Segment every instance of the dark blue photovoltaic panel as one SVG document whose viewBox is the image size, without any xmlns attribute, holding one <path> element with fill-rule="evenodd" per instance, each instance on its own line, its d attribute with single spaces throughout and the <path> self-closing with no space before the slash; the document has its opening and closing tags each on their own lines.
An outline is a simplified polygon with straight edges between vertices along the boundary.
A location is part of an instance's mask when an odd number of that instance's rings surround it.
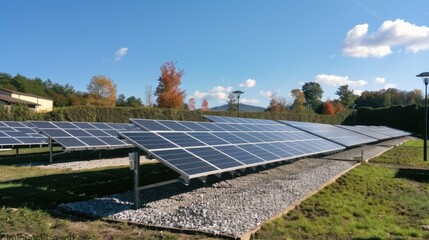
<svg viewBox="0 0 429 240">
<path fill-rule="evenodd" d="M 17 138 L 19 139 L 21 137 L 28 137 L 30 136 L 26 133 L 22 132 L 5 132 L 5 134 L 9 135 L 11 137 Z"/>
<path fill-rule="evenodd" d="M 252 164 L 261 163 L 265 161 L 263 159 L 249 153 L 235 146 L 220 146 L 214 148 L 235 159 L 236 159 L 245 164 Z"/>
<path fill-rule="evenodd" d="M 1 137 L 0 140 L 0 145 L 19 145 L 20 143 L 19 141 L 14 138 L 6 137 L 8 138 Z"/>
<path fill-rule="evenodd" d="M 185 151 L 181 149 L 176 149 L 172 150 L 168 150 L 154 151 L 153 153 L 161 158 L 176 169 L 188 175 L 193 175 L 202 174 L 213 171 L 217 171 L 217 168 Z"/>
<path fill-rule="evenodd" d="M 78 139 L 83 142 L 89 146 L 103 146 L 108 145 L 104 142 L 103 142 L 97 138 L 91 137 L 79 137 Z"/>
<path fill-rule="evenodd" d="M 53 138 L 62 137 L 70 137 L 72 136 L 63 130 L 61 129 L 48 129 L 50 128 L 41 130 L 43 133 Z"/>
<path fill-rule="evenodd" d="M 87 137 L 92 136 L 89 133 L 83 130 L 79 129 L 65 129 L 64 131 L 70 134 L 71 135 L 79 138 L 80 137 Z"/>
<path fill-rule="evenodd" d="M 77 126 L 69 122 L 56 122 L 52 124 L 56 125 L 59 128 L 66 129 L 64 128 L 71 129 L 78 128 Z"/>
<path fill-rule="evenodd" d="M 86 132 L 94 136 L 102 137 L 105 136 L 111 136 L 113 135 L 109 134 L 102 130 L 92 129 L 85 129 Z"/>
<path fill-rule="evenodd" d="M 206 146 L 205 144 L 196 139 L 192 137 L 187 135 L 186 133 L 170 132 L 160 132 L 158 134 L 172 142 L 173 142 L 182 147 L 202 146 Z"/>
<path fill-rule="evenodd" d="M 229 143 L 219 138 L 208 132 L 191 132 L 187 134 L 203 142 L 208 145 L 222 145 L 229 144 Z"/>
<path fill-rule="evenodd" d="M 269 149 L 264 149 L 263 147 L 256 144 L 245 144 L 247 145 L 242 145 L 238 146 L 238 147 L 255 155 L 261 158 L 266 161 L 270 161 L 277 160 L 281 158 L 279 155 L 276 155 L 268 150 Z"/>
<path fill-rule="evenodd" d="M 73 137 L 58 137 L 54 139 L 57 142 L 61 145 L 65 147 L 80 147 L 86 144 Z"/>
<path fill-rule="evenodd" d="M 224 132 L 213 132 L 212 134 L 232 144 L 247 143 L 248 143 L 247 141 L 238 137 L 232 133 Z"/>
<path fill-rule="evenodd" d="M 200 125 L 210 130 L 211 131 L 225 131 L 225 130 L 212 123 L 208 123 L 202 122 L 201 123 L 197 123 Z"/>
<path fill-rule="evenodd" d="M 192 131 L 192 130 L 177 122 L 173 121 L 158 121 L 158 122 L 174 131 Z"/>
<path fill-rule="evenodd" d="M 166 140 L 160 136 L 154 133 L 150 132 L 121 132 L 122 135 L 126 136 L 126 138 L 149 150 L 154 149 L 179 148 L 178 147 L 178 146 Z"/>
<path fill-rule="evenodd" d="M 19 128 L 28 127 L 27 123 L 25 122 L 9 121 L 4 121 L 3 123 L 7 126 L 13 128 Z"/>
<path fill-rule="evenodd" d="M 283 150 L 277 147 L 272 143 L 264 143 L 260 144 L 257 144 L 257 146 L 268 151 L 269 152 L 278 156 L 280 156 L 277 158 L 283 158 L 290 157 L 290 154 Z"/>
<path fill-rule="evenodd" d="M 237 132 L 235 133 L 234 134 L 234 135 L 242 139 L 243 139 L 248 142 L 253 143 L 257 143 L 262 142 L 264 141 L 258 138 L 258 137 L 254 135 L 254 133 L 241 132 Z"/>
<path fill-rule="evenodd" d="M 76 122 L 73 124 L 82 129 L 95 129 L 97 128 L 89 123 L 85 122 Z"/>
<path fill-rule="evenodd" d="M 374 138 L 378 140 L 383 140 L 391 138 L 391 137 L 381 133 L 373 131 L 368 128 L 365 127 L 353 126 L 337 125 L 337 126 L 354 132 L 368 136 Z"/>
<path fill-rule="evenodd" d="M 232 125 L 234 124 L 222 124 L 212 123 L 215 125 L 219 127 L 220 128 L 224 129 L 224 131 L 232 131 L 230 132 L 237 131 L 241 131 L 237 128 L 233 126 L 235 126 L 238 124 Z"/>
<path fill-rule="evenodd" d="M 222 169 L 235 168 L 233 167 L 243 166 L 243 164 L 235 160 L 216 150 L 210 147 L 205 147 L 201 148 L 194 148 L 186 149 L 190 152 L 202 158 L 208 162 L 216 166 L 217 168 Z"/>
<path fill-rule="evenodd" d="M 171 131 L 171 129 L 170 129 L 164 125 L 154 120 L 140 119 L 130 119 L 130 121 L 134 123 L 140 127 L 145 130 L 152 131 Z"/>
<path fill-rule="evenodd" d="M 126 129 L 132 125 L 128 124 L 108 123 L 96 123 L 74 122 L 36 122 L 29 122 L 30 125 L 36 127 L 41 132 L 51 138 L 55 142 L 59 143 L 67 151 L 91 149 L 102 149 L 123 148 L 132 147 L 132 145 L 118 138 L 118 129 Z M 102 137 L 112 137 L 117 138 L 113 145 L 101 140 Z M 119 141 L 122 144 L 118 144 Z"/>
<path fill-rule="evenodd" d="M 303 130 L 307 132 L 335 142 L 348 147 L 369 143 L 377 141 L 377 139 L 355 132 L 346 129 L 331 125 L 327 124 L 315 123 L 302 122 L 288 121 L 278 121 L 289 125 Z"/>
<path fill-rule="evenodd" d="M 124 144 L 124 142 L 119 140 L 118 138 L 114 137 L 100 137 L 97 139 L 99 139 L 104 142 L 108 145 L 113 146 L 123 146 Z"/>
<path fill-rule="evenodd" d="M 180 122 L 181 124 L 190 129 L 193 131 L 210 131 L 210 129 L 206 128 L 199 123 L 193 122 Z"/>
</svg>

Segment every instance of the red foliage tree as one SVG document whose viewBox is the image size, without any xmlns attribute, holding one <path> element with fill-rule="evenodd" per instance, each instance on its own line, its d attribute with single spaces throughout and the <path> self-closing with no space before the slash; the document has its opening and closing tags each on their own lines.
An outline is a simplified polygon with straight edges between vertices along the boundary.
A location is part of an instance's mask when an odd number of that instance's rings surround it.
<svg viewBox="0 0 429 240">
<path fill-rule="evenodd" d="M 336 114 L 335 113 L 335 108 L 333 103 L 331 102 L 333 101 L 328 100 L 324 103 L 323 110 L 323 114 L 330 115 Z"/>
<path fill-rule="evenodd" d="M 202 102 L 201 109 L 203 111 L 209 111 L 210 110 L 208 102 L 205 98 Z"/>
<path fill-rule="evenodd" d="M 159 84 L 156 89 L 155 94 L 157 97 L 157 103 L 158 107 L 163 108 L 174 108 L 176 109 L 183 108 L 184 104 L 184 99 L 186 96 L 186 91 L 182 91 L 179 87 L 181 83 L 181 79 L 184 74 L 183 70 L 176 69 L 174 62 L 165 62 L 160 68 L 161 72 L 161 76 L 159 78 Z"/>
<path fill-rule="evenodd" d="M 340 102 L 334 102 L 335 113 L 342 112 L 346 111 L 346 109 L 344 105 Z"/>
</svg>

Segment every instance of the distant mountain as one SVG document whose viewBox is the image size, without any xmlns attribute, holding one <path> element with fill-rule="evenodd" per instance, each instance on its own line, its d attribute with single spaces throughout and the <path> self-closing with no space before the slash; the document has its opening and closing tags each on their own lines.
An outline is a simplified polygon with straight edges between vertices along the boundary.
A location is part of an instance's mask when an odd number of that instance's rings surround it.
<svg viewBox="0 0 429 240">
<path fill-rule="evenodd" d="M 244 104 L 240 104 L 240 112 L 262 112 L 266 109 L 265 108 L 257 106 L 255 106 Z M 210 109 L 213 111 L 227 111 L 229 105 L 225 104 L 224 105 L 213 107 Z"/>
</svg>

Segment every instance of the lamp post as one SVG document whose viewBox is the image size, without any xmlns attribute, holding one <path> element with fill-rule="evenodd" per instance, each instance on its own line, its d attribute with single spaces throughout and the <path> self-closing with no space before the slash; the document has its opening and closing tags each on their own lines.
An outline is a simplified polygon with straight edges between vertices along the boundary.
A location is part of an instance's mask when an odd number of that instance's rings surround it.
<svg viewBox="0 0 429 240">
<path fill-rule="evenodd" d="M 429 80 L 429 72 L 424 72 L 415 76 L 417 77 L 421 77 L 423 80 L 424 85 L 425 83 L 425 100 L 424 117 L 424 161 L 427 161 L 427 116 L 427 87 Z"/>
<path fill-rule="evenodd" d="M 238 101 L 237 116 L 238 117 L 239 117 L 240 109 L 240 104 L 239 106 L 240 102 L 239 104 L 240 95 L 244 93 L 243 91 L 238 90 L 233 92 L 237 97 Z"/>
</svg>

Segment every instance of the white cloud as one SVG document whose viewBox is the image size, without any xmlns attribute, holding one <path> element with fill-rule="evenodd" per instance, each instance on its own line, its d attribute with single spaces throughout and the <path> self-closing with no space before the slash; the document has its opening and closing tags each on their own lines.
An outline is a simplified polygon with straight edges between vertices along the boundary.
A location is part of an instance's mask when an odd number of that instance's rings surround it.
<svg viewBox="0 0 429 240">
<path fill-rule="evenodd" d="M 252 105 L 259 104 L 260 102 L 259 100 L 255 99 L 250 99 L 242 98 L 244 99 L 240 99 L 240 103 L 248 104 Z"/>
<path fill-rule="evenodd" d="M 256 80 L 252 79 L 249 78 L 249 79 L 244 82 L 239 84 L 240 87 L 251 88 L 255 86 L 256 84 Z"/>
<path fill-rule="evenodd" d="M 353 93 L 356 95 L 360 96 L 363 92 L 365 90 L 353 90 Z"/>
<path fill-rule="evenodd" d="M 272 96 L 273 93 L 270 91 L 260 91 L 260 93 L 259 91 L 260 95 L 268 98 Z"/>
<path fill-rule="evenodd" d="M 374 79 L 373 82 L 375 84 L 381 84 L 385 83 L 386 79 L 385 81 L 385 78 L 381 77 L 378 77 Z"/>
<path fill-rule="evenodd" d="M 396 88 L 396 84 L 390 83 L 386 83 L 383 88 L 383 89 Z"/>
<path fill-rule="evenodd" d="M 343 52 L 346 56 L 367 58 L 365 57 L 372 57 L 381 58 L 393 53 L 392 47 L 404 47 L 406 52 L 410 52 L 415 53 L 420 51 L 429 49 L 429 27 L 423 26 L 417 26 L 401 19 L 397 19 L 394 21 L 384 21 L 377 31 L 376 33 L 368 34 L 368 23 L 357 25 L 348 31 L 347 35 L 343 43 Z M 400 48 L 397 52 L 401 52 Z"/>
<path fill-rule="evenodd" d="M 233 87 L 227 87 L 217 86 L 206 92 L 202 92 L 198 90 L 197 89 L 194 93 L 194 97 L 198 99 L 214 99 L 220 101 L 218 102 L 227 101 L 229 93 L 233 90 Z"/>
<path fill-rule="evenodd" d="M 115 61 L 119 61 L 122 60 L 123 57 L 127 54 L 128 50 L 128 48 L 121 48 L 117 50 L 114 54 L 115 58 L 114 57 Z"/>
<path fill-rule="evenodd" d="M 348 85 L 351 87 L 355 87 L 367 85 L 367 81 L 363 80 L 351 80 L 346 76 L 329 75 L 325 74 L 320 74 L 315 77 L 314 81 L 316 82 L 325 84 L 333 86 L 337 86 Z"/>
</svg>

